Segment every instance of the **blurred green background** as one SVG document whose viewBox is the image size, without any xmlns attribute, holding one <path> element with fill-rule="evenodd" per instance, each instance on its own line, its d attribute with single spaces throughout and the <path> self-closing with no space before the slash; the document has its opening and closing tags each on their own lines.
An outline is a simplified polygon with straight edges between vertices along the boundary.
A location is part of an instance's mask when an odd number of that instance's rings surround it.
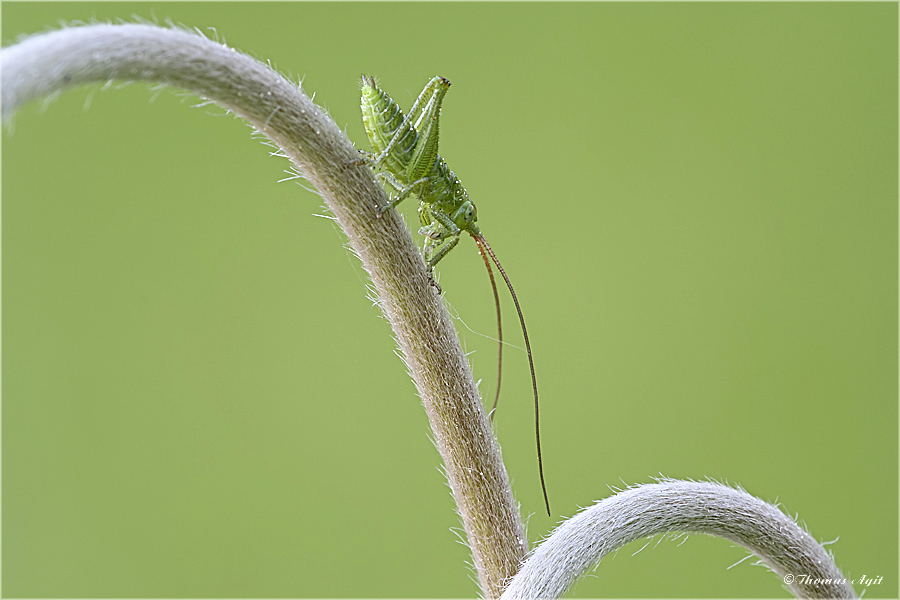
<svg viewBox="0 0 900 600">
<path fill-rule="evenodd" d="M 404 108 L 435 73 L 454 82 L 443 106 L 441 151 L 478 205 L 480 224 L 516 286 L 530 330 L 541 392 L 545 465 L 554 518 L 544 516 L 534 454 L 530 386 L 524 352 L 509 350 L 496 428 L 533 543 L 570 515 L 620 486 L 666 477 L 727 480 L 784 507 L 830 547 L 848 577 L 884 577 L 866 597 L 897 597 L 898 552 L 897 275 L 897 7 L 896 3 L 579 4 L 2 3 L 2 43 L 67 22 L 137 17 L 215 29 L 227 42 L 298 78 L 362 149 L 367 147 L 358 109 L 358 76 L 370 72 Z M 26 107 L 3 134 L 2 594 L 7 597 L 473 597 L 478 593 L 457 518 L 416 393 L 395 351 L 389 327 L 366 297 L 366 278 L 316 196 L 283 179 L 288 164 L 255 139 L 245 124 L 180 92 L 134 85 L 76 89 Z M 722 540 L 693 535 L 686 543 L 634 544 L 608 559 L 570 595 L 574 597 L 788 597 L 777 577 L 747 561 L 729 570 L 746 552 Z M 466 239 L 439 267 L 440 280 L 483 390 L 491 394 L 496 356 L 492 296 L 475 245 Z M 510 302 L 503 300 L 509 341 L 521 344 Z M 415 225 L 415 205 L 401 207 Z"/>
</svg>

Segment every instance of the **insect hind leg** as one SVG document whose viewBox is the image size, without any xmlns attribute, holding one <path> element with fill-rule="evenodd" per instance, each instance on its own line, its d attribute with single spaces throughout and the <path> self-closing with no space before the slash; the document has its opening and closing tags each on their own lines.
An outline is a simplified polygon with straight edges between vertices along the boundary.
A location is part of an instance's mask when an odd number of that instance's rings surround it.
<svg viewBox="0 0 900 600">
<path fill-rule="evenodd" d="M 408 112 L 404 117 L 400 125 L 382 152 L 374 157 L 372 164 L 374 168 L 380 168 L 383 162 L 396 146 L 407 134 L 410 129 L 416 130 L 414 123 L 422 120 L 424 106 L 428 105 L 438 90 L 444 83 L 445 92 L 450 83 L 445 79 L 441 77 L 434 77 L 428 83 L 416 99 Z M 374 85 L 374 79 L 371 79 L 371 85 Z"/>
</svg>

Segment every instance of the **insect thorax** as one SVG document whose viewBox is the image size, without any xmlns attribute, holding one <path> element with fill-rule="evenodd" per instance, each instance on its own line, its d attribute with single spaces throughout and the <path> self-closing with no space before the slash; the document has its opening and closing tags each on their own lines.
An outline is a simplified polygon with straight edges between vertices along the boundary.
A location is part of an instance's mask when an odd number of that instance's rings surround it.
<svg viewBox="0 0 900 600">
<path fill-rule="evenodd" d="M 430 182 L 429 188 L 431 197 L 423 200 L 440 206 L 443 212 L 450 214 L 470 199 L 460 180 L 449 168 L 444 160 L 439 155 L 434 166 L 428 175 Z"/>
</svg>

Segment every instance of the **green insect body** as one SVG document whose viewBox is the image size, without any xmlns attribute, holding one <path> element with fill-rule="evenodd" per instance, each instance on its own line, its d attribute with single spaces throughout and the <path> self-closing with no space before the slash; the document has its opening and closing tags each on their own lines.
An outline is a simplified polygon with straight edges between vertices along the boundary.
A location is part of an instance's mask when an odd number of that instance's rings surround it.
<svg viewBox="0 0 900 600">
<path fill-rule="evenodd" d="M 476 224 L 477 212 L 461 182 L 438 153 L 439 121 L 441 103 L 451 83 L 447 79 L 435 76 L 426 86 L 413 105 L 408 117 L 404 115 L 397 103 L 376 85 L 372 78 L 364 78 L 361 104 L 365 128 L 376 155 L 373 165 L 376 169 L 384 169 L 377 174 L 395 195 L 384 211 L 396 205 L 411 194 L 420 199 L 419 215 L 422 226 L 418 232 L 426 238 L 423 254 L 432 269 L 458 243 L 461 231 L 467 231 L 476 238 L 482 237 Z"/>
<path fill-rule="evenodd" d="M 522 329 L 530 367 L 534 399 L 535 429 L 539 473 L 546 509 L 551 515 L 544 477 L 541 452 L 537 385 L 530 344 L 522 312 L 513 287 L 497 257 L 476 224 L 477 211 L 459 179 L 438 153 L 439 120 L 442 101 L 450 86 L 449 80 L 438 76 L 431 79 L 405 115 L 396 102 L 379 88 L 372 77 L 363 76 L 361 106 L 364 125 L 374 152 L 367 155 L 367 160 L 392 196 L 389 204 L 380 208 L 383 213 L 411 195 L 419 199 L 420 235 L 424 236 L 423 254 L 430 270 L 456 246 L 463 231 L 467 231 L 474 239 L 484 260 L 492 286 L 497 314 L 499 347 L 498 358 L 498 375 L 492 417 L 499 397 L 503 342 L 499 298 L 491 264 L 492 260 L 505 281 L 514 302 Z"/>
</svg>

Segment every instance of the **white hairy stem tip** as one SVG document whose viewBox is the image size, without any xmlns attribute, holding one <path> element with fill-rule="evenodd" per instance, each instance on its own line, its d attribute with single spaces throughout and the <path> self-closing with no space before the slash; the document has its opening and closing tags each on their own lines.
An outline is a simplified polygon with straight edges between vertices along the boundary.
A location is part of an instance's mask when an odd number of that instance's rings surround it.
<svg viewBox="0 0 900 600">
<path fill-rule="evenodd" d="M 727 539 L 744 547 L 758 557 L 780 577 L 795 596 L 801 598 L 856 598 L 854 591 L 835 564 L 830 554 L 792 519 L 776 507 L 740 490 L 712 482 L 673 481 L 668 480 L 625 490 L 599 502 L 566 521 L 538 546 L 509 584 L 501 598 L 505 600 L 524 600 L 561 597 L 580 578 L 596 567 L 603 557 L 636 540 L 657 535 L 677 532 L 700 533 Z"/>
<path fill-rule="evenodd" d="M 169 84 L 206 97 L 245 119 L 274 142 L 321 192 L 371 277 L 425 407 L 463 523 L 485 598 L 495 598 L 501 593 L 503 582 L 514 574 L 527 550 L 527 541 L 495 437 L 484 412 L 477 389 L 450 318 L 428 277 L 424 262 L 407 228 L 393 210 L 381 215 L 376 207 L 387 203 L 387 197 L 366 166 L 359 163 L 357 150 L 339 127 L 296 86 L 264 64 L 233 49 L 188 31 L 141 24 L 77 26 L 30 37 L 2 51 L 2 113 L 7 120 L 22 104 L 75 85 L 113 80 L 140 81 Z"/>
</svg>

